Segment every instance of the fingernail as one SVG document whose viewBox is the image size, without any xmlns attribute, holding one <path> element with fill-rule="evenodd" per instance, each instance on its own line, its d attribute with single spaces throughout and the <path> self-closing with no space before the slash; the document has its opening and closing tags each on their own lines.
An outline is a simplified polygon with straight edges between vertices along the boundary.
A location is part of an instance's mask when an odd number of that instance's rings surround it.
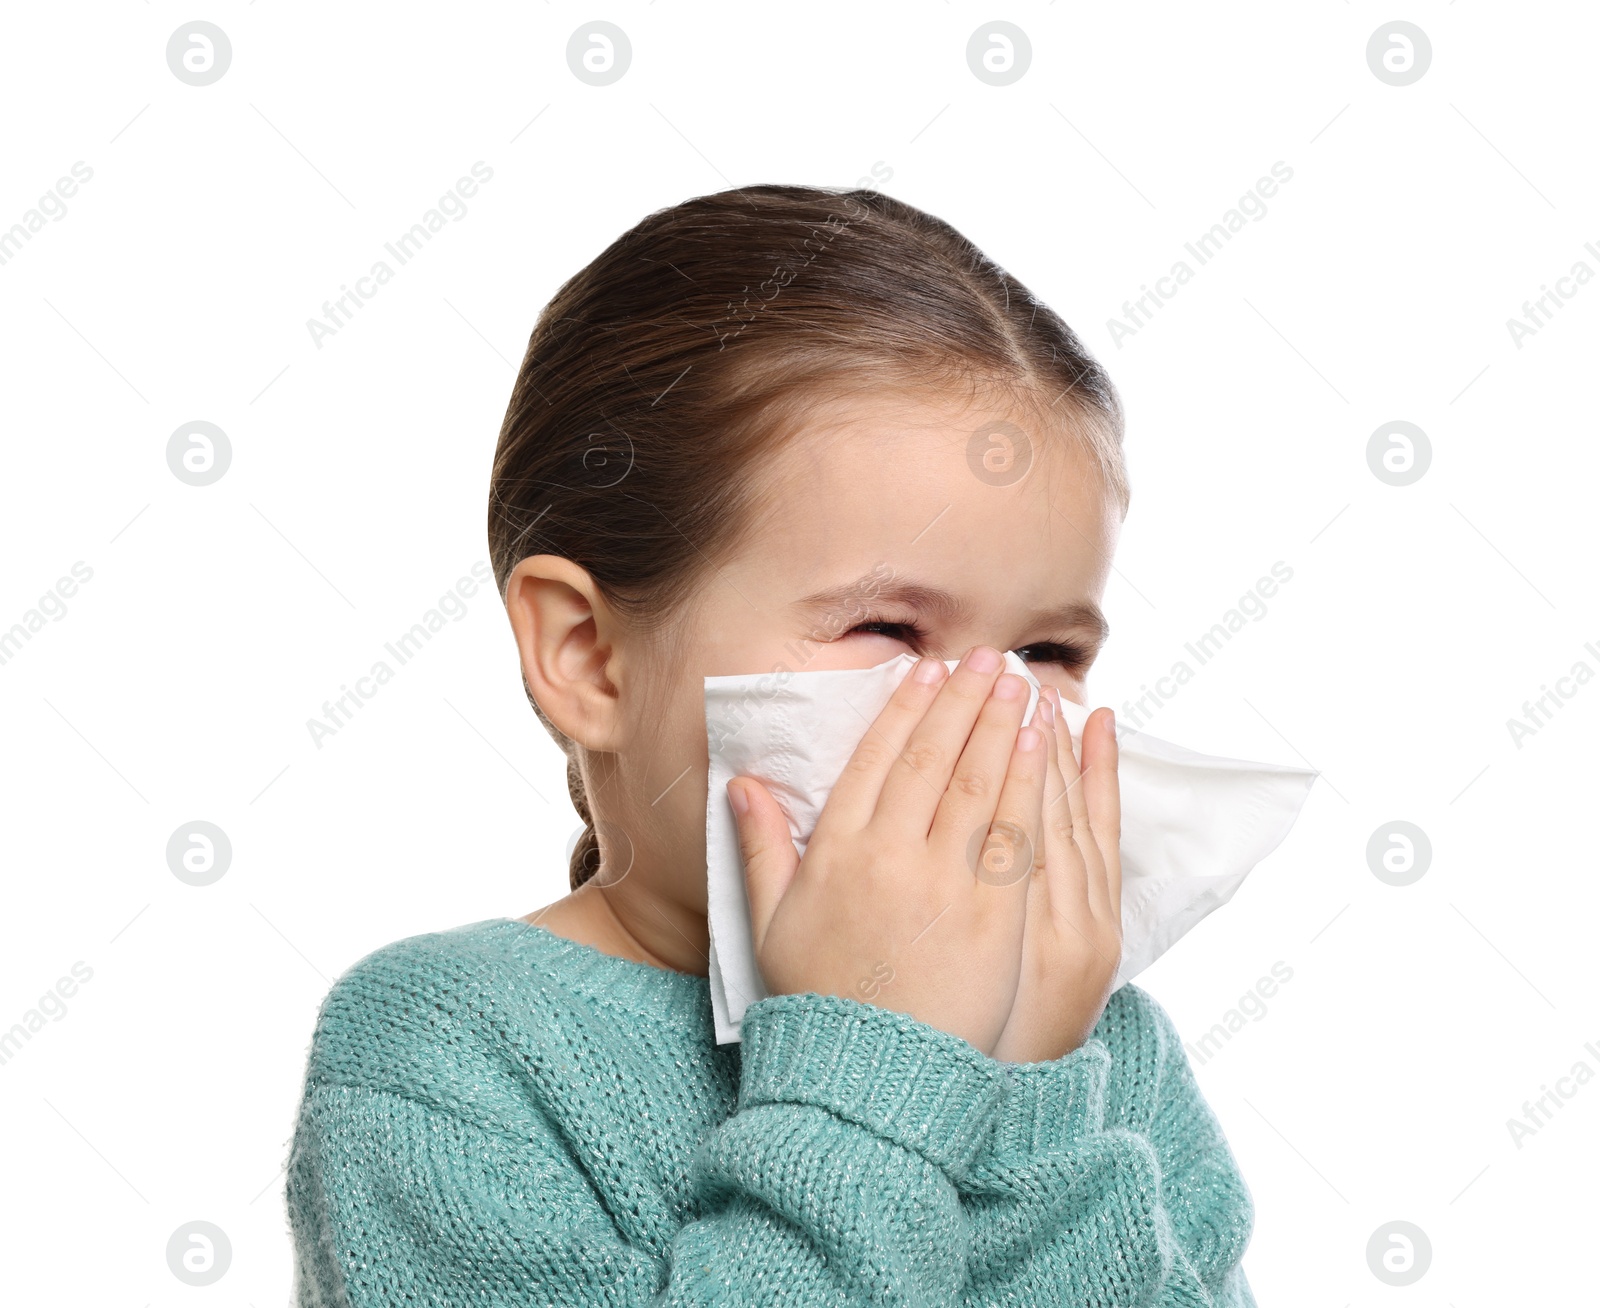
<svg viewBox="0 0 1600 1308">
<path fill-rule="evenodd" d="M 1055 722 L 1055 711 L 1053 703 L 1048 695 L 1041 695 L 1038 704 L 1038 710 L 1042 721 L 1048 726 L 1053 726 Z"/>
<path fill-rule="evenodd" d="M 931 684 L 939 680 L 945 669 L 943 663 L 939 660 L 931 658 L 922 658 L 914 668 L 912 675 L 917 682 L 924 684 Z"/>
<path fill-rule="evenodd" d="M 730 781 L 727 786 L 730 803 L 736 814 L 742 816 L 748 811 L 749 802 L 743 787 L 734 781 Z"/>
<path fill-rule="evenodd" d="M 978 646 L 967 654 L 966 663 L 971 669 L 980 673 L 990 673 L 996 671 L 1004 662 L 1003 656 L 992 647 Z"/>
<path fill-rule="evenodd" d="M 1042 733 L 1030 726 L 1024 726 L 1019 731 L 1017 739 L 1017 746 L 1019 750 L 1026 752 L 1037 748 L 1042 744 L 1043 738 Z"/>
</svg>

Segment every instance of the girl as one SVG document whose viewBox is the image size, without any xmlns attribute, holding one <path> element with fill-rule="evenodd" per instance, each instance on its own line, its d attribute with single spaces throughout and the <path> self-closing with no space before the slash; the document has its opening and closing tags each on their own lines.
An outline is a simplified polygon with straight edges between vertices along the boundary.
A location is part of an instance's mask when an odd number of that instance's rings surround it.
<svg viewBox="0 0 1600 1308">
<path fill-rule="evenodd" d="M 648 216 L 563 286 L 537 320 L 493 462 L 488 537 L 532 706 L 567 755 L 571 798 L 587 824 L 568 869 L 573 893 L 539 910 L 399 940 L 355 963 L 331 989 L 317 1023 L 286 1181 L 300 1305 L 1225 1305 L 1254 1307 L 1239 1263 L 1252 1227 L 1252 1201 L 1164 1010 L 1133 984 L 1111 991 L 1120 948 L 1119 799 L 1111 712 L 1090 715 L 1078 759 L 1057 710 L 1062 695 L 1084 704 L 1084 679 L 1108 632 L 1098 607 L 1127 500 L 1120 401 L 1106 374 L 1056 315 L 943 221 L 878 193 L 757 185 L 695 199 Z M 716 1044 L 707 973 L 705 676 L 871 667 L 906 651 L 923 657 L 864 736 L 799 859 L 780 806 L 754 778 L 731 781 L 764 996 L 746 1010 L 739 1043 Z M 1047 688 L 1025 725 L 1026 682 L 1001 669 L 1013 649 Z"/>
</svg>

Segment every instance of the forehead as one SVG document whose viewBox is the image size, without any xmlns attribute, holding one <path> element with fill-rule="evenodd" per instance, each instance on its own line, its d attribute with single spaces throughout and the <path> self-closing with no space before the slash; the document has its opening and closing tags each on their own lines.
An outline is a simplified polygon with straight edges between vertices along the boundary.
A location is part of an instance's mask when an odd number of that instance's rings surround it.
<svg viewBox="0 0 1600 1308">
<path fill-rule="evenodd" d="M 987 401 L 887 392 L 841 398 L 816 409 L 770 461 L 756 529 L 744 556 L 760 558 L 769 575 L 797 595 L 849 580 L 877 566 L 932 581 L 988 606 L 1055 604 L 1064 598 L 1096 598 L 1103 592 L 1119 519 L 1091 456 L 1072 431 L 1068 412 L 1047 423 L 1028 410 Z"/>
</svg>

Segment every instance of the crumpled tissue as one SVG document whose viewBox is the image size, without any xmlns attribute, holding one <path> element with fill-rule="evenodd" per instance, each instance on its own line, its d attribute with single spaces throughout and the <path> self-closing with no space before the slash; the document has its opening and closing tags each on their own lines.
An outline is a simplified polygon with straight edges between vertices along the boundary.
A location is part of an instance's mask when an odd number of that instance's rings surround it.
<svg viewBox="0 0 1600 1308">
<path fill-rule="evenodd" d="M 737 1041 L 745 1008 L 767 994 L 754 952 L 740 846 L 725 783 L 735 775 L 760 779 L 785 811 L 796 848 L 802 855 L 832 787 L 869 726 L 918 659 L 904 654 L 871 668 L 720 676 L 704 678 L 709 767 L 706 825 L 708 912 L 711 940 L 709 976 L 718 1044 Z M 1119 726 L 1123 951 L 1115 985 L 1120 986 L 1144 970 L 1213 910 L 1228 902 L 1248 872 L 1280 844 L 1297 818 L 1317 772 L 1307 768 L 1208 756 Z M 1025 721 L 1031 721 L 1040 685 L 1020 656 L 1008 651 L 1005 667 L 1030 683 Z M 1081 758 L 1081 732 L 1091 710 L 1063 698 L 1060 705 Z"/>
</svg>

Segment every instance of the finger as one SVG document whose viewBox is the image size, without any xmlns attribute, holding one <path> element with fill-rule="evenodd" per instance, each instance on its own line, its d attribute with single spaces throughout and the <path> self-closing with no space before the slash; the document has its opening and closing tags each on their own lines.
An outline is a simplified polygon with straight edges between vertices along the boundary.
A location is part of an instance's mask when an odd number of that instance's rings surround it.
<svg viewBox="0 0 1600 1308">
<path fill-rule="evenodd" d="M 1062 908 L 1051 920 L 1073 932 L 1075 948 L 1087 947 L 1114 969 L 1119 958 L 1118 949 L 1107 949 L 1106 927 L 1114 922 L 1117 942 L 1121 939 L 1120 908 L 1110 902 L 1101 852 L 1092 840 L 1088 820 L 1072 823 L 1066 794 L 1061 796 L 1054 807 L 1065 816 L 1057 820 L 1059 847 L 1063 850 L 1051 865 L 1048 880 L 1052 890 L 1052 904 Z M 1053 686 L 1048 689 L 1056 707 L 1058 758 L 1068 769 L 1077 772 L 1070 731 L 1065 714 L 1061 711 L 1059 694 Z M 1081 776 L 1069 793 L 1082 793 L 1083 781 Z"/>
<path fill-rule="evenodd" d="M 1073 834 L 1073 826 L 1061 761 L 1063 753 L 1070 751 L 1070 739 L 1067 735 L 1053 687 L 1047 689 L 1040 699 L 1051 708 L 1048 730 L 1048 763 L 1042 816 L 1044 831 L 1049 902 L 1056 911 L 1077 920 L 1087 919 L 1089 911 L 1086 871 Z M 1063 741 L 1069 741 L 1065 752 L 1062 746 Z"/>
<path fill-rule="evenodd" d="M 1087 788 L 1092 778 L 1089 768 L 1083 765 L 1091 742 L 1097 742 L 1097 729 L 1086 722 L 1083 743 L 1079 745 L 1075 759 L 1071 734 L 1062 715 L 1061 747 L 1066 766 L 1078 774 L 1069 784 L 1068 803 L 1072 812 L 1072 837 L 1084 866 L 1086 895 L 1092 916 L 1102 921 L 1109 921 L 1113 915 L 1103 852 L 1096 840 L 1089 818 Z"/>
<path fill-rule="evenodd" d="M 1104 865 L 1108 910 L 1120 922 L 1121 873 L 1120 852 L 1120 784 L 1118 776 L 1119 746 L 1116 738 L 1114 712 L 1109 709 L 1095 711 L 1085 725 L 1084 738 L 1085 769 L 1084 782 L 1090 829 Z"/>
<path fill-rule="evenodd" d="M 1015 749 L 1027 701 L 1028 685 L 1022 677 L 1007 673 L 999 677 L 977 717 L 928 826 L 920 827 L 920 834 L 928 838 L 966 840 L 978 831 L 986 831 L 994 820 Z M 910 835 L 921 820 L 921 806 L 914 801 L 908 804 L 904 818 L 890 809 L 884 819 Z"/>
<path fill-rule="evenodd" d="M 794 878 L 800 861 L 784 813 L 776 801 L 761 783 L 751 778 L 732 778 L 727 785 L 728 797 L 734 813 L 743 862 L 753 941 L 759 950 L 776 909 Z"/>
<path fill-rule="evenodd" d="M 1102 854 L 1092 838 L 1084 786 L 1086 779 L 1081 769 L 1065 714 L 1060 711 L 1060 698 L 1058 688 L 1050 687 L 1058 712 L 1060 758 L 1066 784 L 1066 795 L 1057 802 L 1057 808 L 1067 808 L 1071 823 L 1071 837 L 1083 868 L 1084 890 L 1090 915 L 1104 919 L 1109 916 L 1110 906 Z"/>
<path fill-rule="evenodd" d="M 1066 786 L 1066 795 L 1058 802 L 1067 807 L 1073 825 L 1075 839 L 1080 828 L 1088 825 L 1088 813 L 1083 789 L 1078 757 L 1074 750 L 1070 729 L 1064 714 L 1060 710 L 1060 695 L 1056 687 L 1048 687 L 1049 692 L 1055 697 L 1055 703 L 1060 746 L 1060 766 Z"/>
<path fill-rule="evenodd" d="M 1014 733 L 1014 745 L 992 818 L 986 825 L 973 828 L 967 840 L 973 855 L 969 863 L 978 882 L 1001 889 L 1020 888 L 1014 903 L 1020 914 L 1024 909 L 1034 870 L 1044 868 L 1044 843 L 1040 827 L 1045 777 L 1048 763 L 1046 733 L 1041 724 L 1024 726 Z M 949 833 L 959 837 L 962 830 L 958 825 Z"/>
<path fill-rule="evenodd" d="M 817 822 L 817 835 L 829 828 L 839 831 L 860 830 L 871 819 L 887 777 L 907 747 L 908 740 L 934 702 L 949 673 L 941 659 L 922 658 L 901 681 L 882 710 L 869 725 L 829 795 Z"/>
<path fill-rule="evenodd" d="M 874 818 L 901 832 L 926 838 L 980 714 L 984 711 L 1004 664 L 1003 656 L 990 647 L 979 646 L 968 652 L 939 689 L 936 698 L 913 730 L 887 773 L 877 798 Z M 1022 708 L 1017 706 L 994 770 L 997 782 L 1004 770 Z"/>
</svg>

